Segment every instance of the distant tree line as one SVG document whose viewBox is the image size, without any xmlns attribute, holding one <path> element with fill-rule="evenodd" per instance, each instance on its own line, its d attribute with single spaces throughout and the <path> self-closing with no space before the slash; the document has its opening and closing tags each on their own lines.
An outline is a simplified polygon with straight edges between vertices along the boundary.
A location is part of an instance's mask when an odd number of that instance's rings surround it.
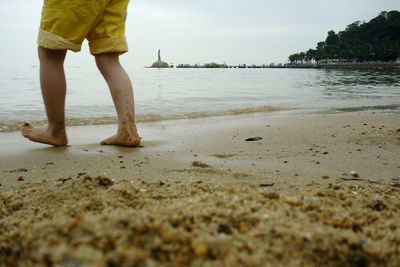
<svg viewBox="0 0 400 267">
<path fill-rule="evenodd" d="M 371 61 L 394 61 L 400 58 L 400 11 L 391 11 L 389 12 L 383 11 L 375 18 L 368 22 L 363 22 L 357 21 L 347 26 L 345 30 L 335 34 L 334 30 L 329 31 L 326 40 L 318 43 L 316 49 L 310 49 L 306 52 L 302 52 L 290 55 L 289 59 L 291 63 L 301 63 L 314 61 L 318 62 L 325 61 L 354 61 L 358 62 Z"/>
</svg>

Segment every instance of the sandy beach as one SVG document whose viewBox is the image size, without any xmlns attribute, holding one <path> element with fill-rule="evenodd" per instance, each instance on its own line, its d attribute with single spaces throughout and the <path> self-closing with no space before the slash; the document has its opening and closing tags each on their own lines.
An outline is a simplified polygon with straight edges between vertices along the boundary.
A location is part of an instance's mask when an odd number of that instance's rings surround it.
<svg viewBox="0 0 400 267">
<path fill-rule="evenodd" d="M 18 132 L 0 133 L 0 266 L 400 266 L 400 252 L 400 119 L 398 115 L 377 111 L 337 113 L 331 112 L 278 111 L 272 112 L 182 120 L 169 120 L 151 123 L 138 123 L 143 147 L 133 149 L 103 146 L 97 143 L 114 132 L 116 125 L 78 126 L 68 128 L 70 145 L 62 149 L 28 142 Z"/>
</svg>

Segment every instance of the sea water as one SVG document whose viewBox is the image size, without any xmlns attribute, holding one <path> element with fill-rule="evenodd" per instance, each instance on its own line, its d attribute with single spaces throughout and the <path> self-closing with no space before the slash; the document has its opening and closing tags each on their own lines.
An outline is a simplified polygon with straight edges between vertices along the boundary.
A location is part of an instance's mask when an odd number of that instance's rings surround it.
<svg viewBox="0 0 400 267">
<path fill-rule="evenodd" d="M 347 111 L 367 109 L 379 109 L 400 114 L 400 68 L 378 68 L 303 69 L 177 69 L 126 68 L 134 84 L 135 106 L 138 120 L 145 121 L 202 116 L 288 109 L 301 109 Z M 0 69 L 0 131 L 16 130 L 23 121 L 39 122 L 46 119 L 40 89 L 37 65 L 28 67 Z M 66 72 L 68 84 L 66 103 L 66 115 L 70 124 L 89 124 L 113 122 L 116 116 L 112 100 L 105 82 L 95 67 L 82 67 L 66 66 Z"/>
</svg>

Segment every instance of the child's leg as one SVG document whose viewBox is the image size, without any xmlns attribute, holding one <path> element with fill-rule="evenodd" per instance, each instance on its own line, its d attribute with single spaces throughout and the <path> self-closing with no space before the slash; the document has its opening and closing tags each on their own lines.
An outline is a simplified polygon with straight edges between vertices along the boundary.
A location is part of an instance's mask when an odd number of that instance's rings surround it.
<svg viewBox="0 0 400 267">
<path fill-rule="evenodd" d="M 56 146 L 64 146 L 68 143 L 65 128 L 65 116 L 64 112 L 66 88 L 66 82 L 63 64 L 65 59 L 66 54 L 66 50 L 52 50 L 39 47 L 38 49 L 40 64 L 40 79 L 42 94 L 48 120 L 48 127 L 34 127 L 29 124 L 25 124 L 22 128 L 22 134 L 31 141 L 48 144 Z"/>
<path fill-rule="evenodd" d="M 140 138 L 138 135 L 135 123 L 134 104 L 133 91 L 131 82 L 128 75 L 121 65 L 119 61 L 118 53 L 109 53 L 107 54 L 95 55 L 97 66 L 105 79 L 109 87 L 117 113 L 118 121 L 118 130 L 115 135 L 101 142 L 102 145 L 117 145 L 122 146 L 135 147 L 140 145 Z"/>
</svg>

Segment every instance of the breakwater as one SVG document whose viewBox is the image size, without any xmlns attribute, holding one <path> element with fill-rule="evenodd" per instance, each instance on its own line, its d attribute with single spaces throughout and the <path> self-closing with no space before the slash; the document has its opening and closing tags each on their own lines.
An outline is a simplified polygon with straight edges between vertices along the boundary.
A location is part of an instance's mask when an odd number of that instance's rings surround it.
<svg viewBox="0 0 400 267">
<path fill-rule="evenodd" d="M 400 62 L 353 62 L 349 63 L 287 63 L 285 64 L 281 63 L 275 64 L 274 63 L 258 65 L 254 64 L 249 65 L 245 64 L 233 65 L 229 65 L 225 63 L 221 64 L 216 63 L 198 64 L 178 64 L 175 68 L 240 68 L 244 69 L 247 68 L 297 68 L 295 69 L 304 68 L 331 68 L 354 67 L 400 67 Z"/>
</svg>

